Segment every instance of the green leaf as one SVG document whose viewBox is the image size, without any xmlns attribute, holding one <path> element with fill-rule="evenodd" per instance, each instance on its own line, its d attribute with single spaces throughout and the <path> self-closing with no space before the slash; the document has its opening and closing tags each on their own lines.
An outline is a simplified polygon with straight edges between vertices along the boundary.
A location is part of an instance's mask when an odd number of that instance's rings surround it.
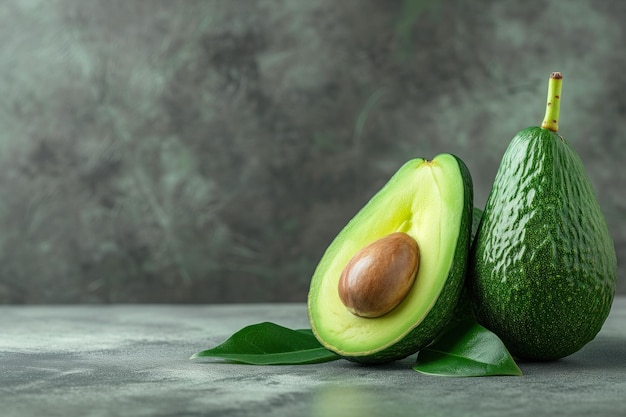
<svg viewBox="0 0 626 417">
<path fill-rule="evenodd" d="M 468 320 L 455 325 L 446 332 L 431 345 L 419 352 L 416 363 L 412 369 L 425 374 L 460 377 L 506 375 L 519 376 L 523 374 L 499 337 L 474 321 Z"/>
<path fill-rule="evenodd" d="M 322 346 L 309 329 L 292 330 L 269 322 L 264 322 L 245 327 L 234 334 L 223 343 L 213 348 L 194 354 L 190 359 L 205 357 L 215 357 L 225 359 L 231 362 L 256 365 L 307 364 L 325 362 L 340 359 L 340 357 Z"/>
</svg>

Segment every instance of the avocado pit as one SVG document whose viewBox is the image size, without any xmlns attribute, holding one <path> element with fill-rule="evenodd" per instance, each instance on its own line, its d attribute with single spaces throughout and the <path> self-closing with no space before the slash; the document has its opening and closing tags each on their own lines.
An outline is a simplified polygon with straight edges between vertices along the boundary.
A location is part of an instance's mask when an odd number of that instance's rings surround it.
<svg viewBox="0 0 626 417">
<path fill-rule="evenodd" d="M 367 245 L 354 255 L 343 270 L 338 285 L 338 291 L 342 304 L 352 313 L 361 317 L 372 318 L 379 317 L 386 314 L 398 306 L 407 295 L 414 284 L 419 266 L 419 248 L 415 239 L 404 232 L 394 232 Z"/>
</svg>

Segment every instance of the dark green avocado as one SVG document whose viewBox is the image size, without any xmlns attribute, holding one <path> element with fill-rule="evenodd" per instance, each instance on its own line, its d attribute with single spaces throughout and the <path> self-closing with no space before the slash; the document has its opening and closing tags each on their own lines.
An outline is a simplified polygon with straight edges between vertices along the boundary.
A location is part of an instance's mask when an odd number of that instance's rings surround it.
<svg viewBox="0 0 626 417">
<path fill-rule="evenodd" d="M 467 285 L 474 313 L 480 322 L 499 336 L 515 357 L 531 360 L 553 360 L 573 354 L 597 335 L 610 311 L 616 284 L 616 258 L 614 246 L 603 215 L 581 160 L 573 148 L 557 133 L 561 76 L 554 72 L 550 80 L 547 111 L 543 126 L 524 129 L 514 137 L 504 155 L 494 181 L 471 252 Z"/>
</svg>

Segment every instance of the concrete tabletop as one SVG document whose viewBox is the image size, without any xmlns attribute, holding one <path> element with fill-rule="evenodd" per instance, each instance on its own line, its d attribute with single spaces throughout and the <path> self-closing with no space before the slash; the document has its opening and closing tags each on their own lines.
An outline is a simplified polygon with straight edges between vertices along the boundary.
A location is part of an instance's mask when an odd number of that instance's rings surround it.
<svg viewBox="0 0 626 417">
<path fill-rule="evenodd" d="M 196 362 L 187 359 L 194 353 L 216 345 L 241 328 L 262 321 L 270 321 L 292 328 L 308 328 L 305 304 L 265 304 L 186 306 L 175 305 L 53 306 L 0 306 L 0 416 L 274 416 L 470 416 L 626 416 L 626 298 L 616 298 L 611 314 L 601 333 L 578 353 L 559 361 L 548 363 L 520 363 L 524 377 L 453 378 L 422 375 L 410 369 L 416 356 L 384 366 L 366 367 L 343 360 L 321 364 L 294 366 L 255 366 L 228 364 L 220 361 Z"/>
</svg>

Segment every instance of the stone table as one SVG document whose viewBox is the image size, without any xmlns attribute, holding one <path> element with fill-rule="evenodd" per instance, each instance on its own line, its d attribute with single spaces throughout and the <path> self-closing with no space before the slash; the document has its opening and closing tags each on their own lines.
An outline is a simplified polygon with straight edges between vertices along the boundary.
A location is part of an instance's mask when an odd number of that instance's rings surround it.
<svg viewBox="0 0 626 417">
<path fill-rule="evenodd" d="M 594 341 L 570 357 L 552 363 L 520 363 L 524 377 L 453 378 L 422 375 L 411 370 L 415 356 L 387 365 L 368 367 L 342 360 L 320 364 L 296 366 L 254 366 L 230 364 L 215 360 L 209 363 L 189 361 L 191 354 L 217 344 L 246 325 L 270 321 L 292 328 L 308 327 L 305 304 L 187 305 L 39 306 L 0 306 L 0 415 L 5 417 L 48 416 L 320 416 L 485 416 L 626 416 L 626 298 L 617 298 L 604 328 Z"/>
</svg>

